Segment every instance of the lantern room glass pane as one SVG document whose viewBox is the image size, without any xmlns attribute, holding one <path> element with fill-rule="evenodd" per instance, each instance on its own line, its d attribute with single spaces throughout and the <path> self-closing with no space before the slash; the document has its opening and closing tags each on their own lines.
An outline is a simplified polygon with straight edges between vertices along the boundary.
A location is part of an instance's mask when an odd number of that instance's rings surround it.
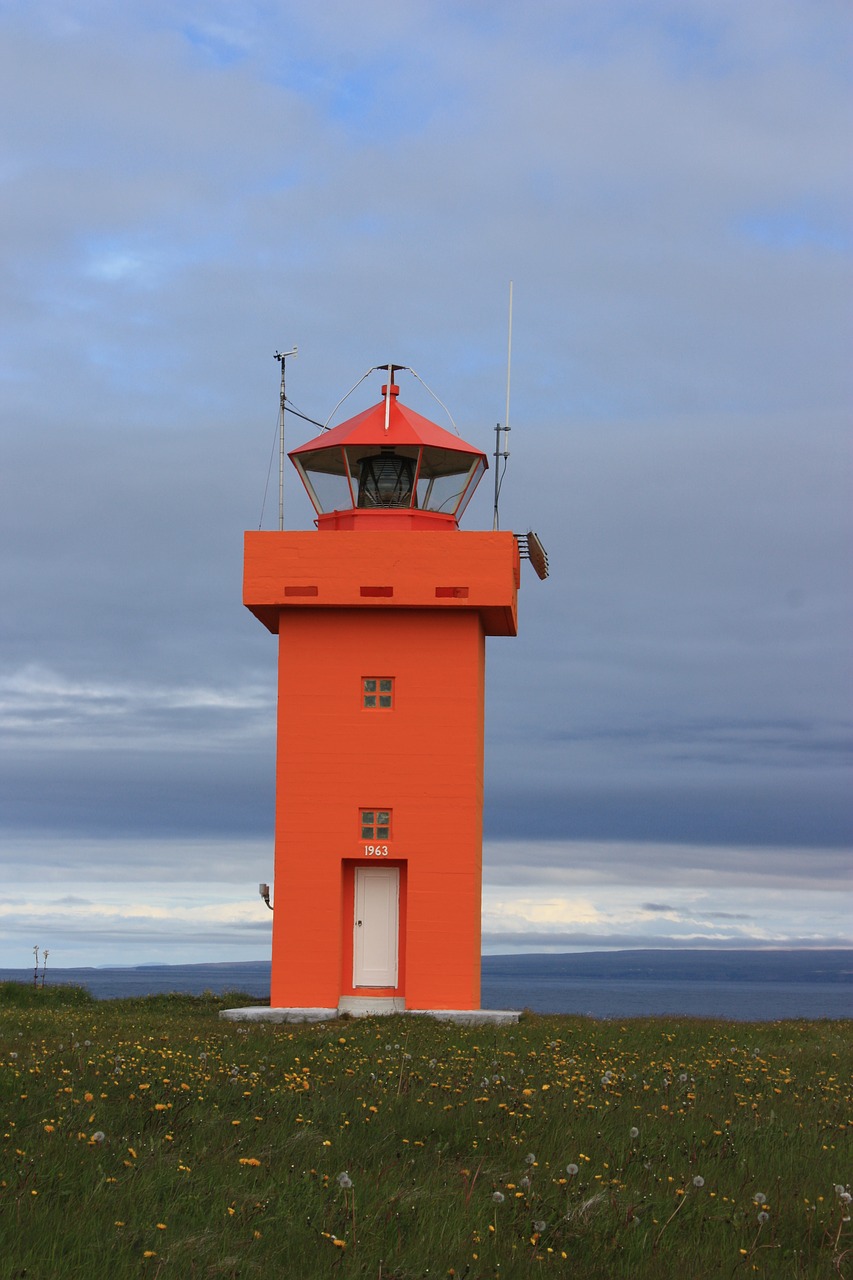
<svg viewBox="0 0 853 1280">
<path fill-rule="evenodd" d="M 353 505 L 350 487 L 346 477 L 317 471 L 306 471 L 307 477 L 319 505 L 319 513 L 350 509 Z"/>
</svg>

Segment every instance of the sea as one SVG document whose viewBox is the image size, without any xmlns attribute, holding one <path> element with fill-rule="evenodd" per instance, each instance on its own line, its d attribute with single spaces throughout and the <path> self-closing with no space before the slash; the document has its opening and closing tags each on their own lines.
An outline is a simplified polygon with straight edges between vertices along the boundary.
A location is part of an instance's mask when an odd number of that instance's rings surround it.
<svg viewBox="0 0 853 1280">
<path fill-rule="evenodd" d="M 842 1019 L 853 1017 L 853 950 L 777 950 L 773 951 L 637 950 L 598 952 L 485 956 L 482 961 L 482 1008 L 582 1015 L 598 1019 L 620 1019 L 667 1015 L 747 1021 Z M 98 1000 L 173 992 L 190 994 L 236 992 L 262 998 L 269 997 L 270 961 L 246 961 L 230 963 L 166 964 L 48 969 L 45 980 L 49 985 L 74 984 L 85 986 Z M 33 969 L 0 969 L 0 981 L 33 982 Z"/>
</svg>

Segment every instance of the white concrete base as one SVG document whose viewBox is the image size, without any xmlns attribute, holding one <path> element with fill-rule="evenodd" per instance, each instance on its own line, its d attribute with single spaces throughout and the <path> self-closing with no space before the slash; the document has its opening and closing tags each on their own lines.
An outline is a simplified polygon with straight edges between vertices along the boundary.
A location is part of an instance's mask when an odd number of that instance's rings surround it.
<svg viewBox="0 0 853 1280">
<path fill-rule="evenodd" d="M 339 1008 L 314 1008 L 254 1006 L 221 1010 L 219 1017 L 231 1021 L 290 1023 L 323 1022 L 334 1020 L 344 1013 L 357 1017 L 384 1016 L 395 1013 L 403 1013 L 407 1016 L 427 1017 L 463 1026 L 496 1025 L 510 1025 L 518 1022 L 521 1011 L 493 1010 L 406 1010 L 404 1002 L 400 997 L 342 997 Z"/>
<path fill-rule="evenodd" d="M 322 1022 L 334 1020 L 338 1017 L 338 1010 L 334 1008 L 283 1007 L 252 1006 L 248 1007 L 221 1010 L 219 1014 L 220 1018 L 231 1021 L 290 1023 Z"/>
<path fill-rule="evenodd" d="M 341 996 L 339 1000 L 338 1013 L 342 1014 L 346 1013 L 356 1017 L 389 1015 L 406 1011 L 405 1001 L 404 997 L 359 996 Z"/>
</svg>

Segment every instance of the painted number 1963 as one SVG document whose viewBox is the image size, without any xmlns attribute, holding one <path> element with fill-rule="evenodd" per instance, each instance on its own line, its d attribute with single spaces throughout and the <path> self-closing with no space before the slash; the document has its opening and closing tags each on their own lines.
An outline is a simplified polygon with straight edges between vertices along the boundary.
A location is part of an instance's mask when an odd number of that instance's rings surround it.
<svg viewBox="0 0 853 1280">
<path fill-rule="evenodd" d="M 388 845 L 366 844 L 364 847 L 364 855 L 370 857 L 388 857 Z"/>
</svg>

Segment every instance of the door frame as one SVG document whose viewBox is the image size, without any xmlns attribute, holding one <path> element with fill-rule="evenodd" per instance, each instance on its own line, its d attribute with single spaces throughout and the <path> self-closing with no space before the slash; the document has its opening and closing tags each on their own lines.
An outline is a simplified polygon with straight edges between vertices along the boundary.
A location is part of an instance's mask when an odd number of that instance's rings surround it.
<svg viewBox="0 0 853 1280">
<path fill-rule="evenodd" d="M 382 859 L 381 865 L 398 869 L 397 952 L 397 982 L 396 986 L 363 988 L 354 986 L 355 876 L 356 870 L 365 866 L 365 859 L 342 859 L 341 970 L 341 994 L 357 995 L 367 990 L 374 994 L 405 995 L 408 859 Z"/>
</svg>

